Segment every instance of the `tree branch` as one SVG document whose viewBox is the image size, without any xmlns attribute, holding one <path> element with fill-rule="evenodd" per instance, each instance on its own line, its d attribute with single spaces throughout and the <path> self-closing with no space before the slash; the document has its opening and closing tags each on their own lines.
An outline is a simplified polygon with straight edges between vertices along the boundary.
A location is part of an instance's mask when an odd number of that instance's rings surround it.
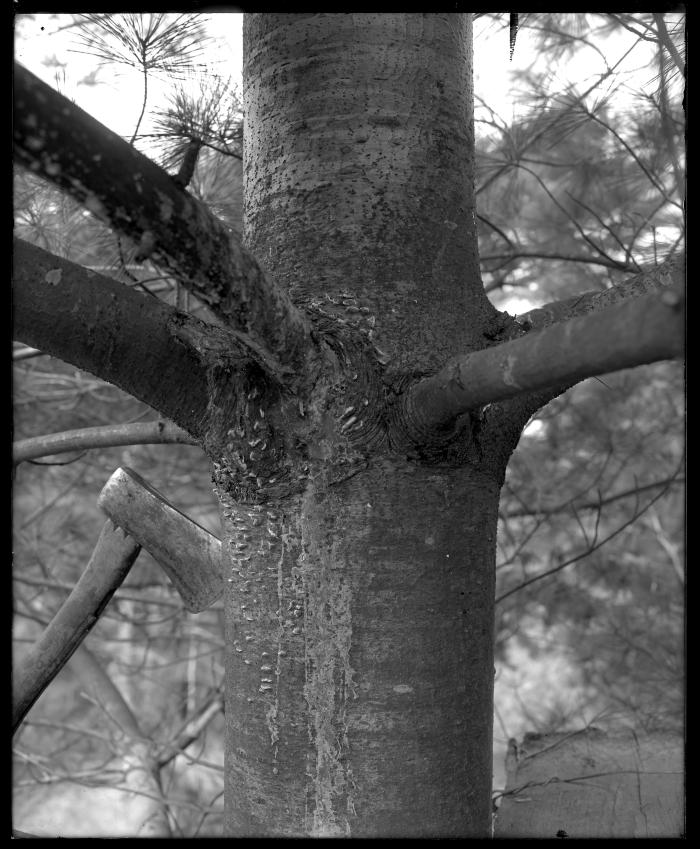
<svg viewBox="0 0 700 849">
<path fill-rule="evenodd" d="M 533 576 L 498 596 L 495 601 L 497 605 L 510 596 L 532 584 L 559 572 L 571 565 L 581 561 L 610 541 L 631 525 L 646 511 L 668 491 L 670 484 L 642 507 L 636 507 L 632 516 L 616 529 L 600 540 L 595 540 L 581 553 L 574 555 L 550 569 Z"/>
<path fill-rule="evenodd" d="M 498 253 L 483 255 L 479 256 L 482 263 L 497 260 L 506 260 L 509 262 L 521 258 L 527 258 L 549 260 L 558 260 L 588 264 L 598 265 L 616 270 L 629 270 L 629 267 L 618 261 L 595 257 L 590 257 L 562 254 L 554 252 L 526 251 L 517 250 L 512 253 Z"/>
<path fill-rule="evenodd" d="M 21 66 L 15 64 L 14 140 L 17 157 L 20 163 L 64 189 L 97 217 L 138 244 L 136 255 L 138 262 L 150 257 L 164 266 L 222 319 L 270 375 L 280 379 L 301 373 L 310 344 L 310 326 L 305 316 L 294 306 L 285 293 L 268 281 L 254 257 L 241 246 L 240 238 L 211 213 L 207 207 L 178 186 L 165 171 Z"/>
<path fill-rule="evenodd" d="M 673 485 L 685 483 L 685 477 L 676 475 L 651 483 L 634 487 L 605 497 L 600 496 L 594 500 L 588 500 L 576 505 L 578 510 L 598 510 L 602 507 L 622 499 L 638 495 L 651 489 L 662 487 L 668 488 Z M 573 497 L 557 505 L 532 508 L 521 507 L 499 515 L 501 519 L 505 521 L 515 518 L 543 516 L 550 516 L 570 509 L 577 497 Z"/>
<path fill-rule="evenodd" d="M 681 357 L 684 349 L 684 289 L 677 286 L 660 293 L 632 299 L 605 309 L 555 324 L 512 341 L 450 360 L 440 372 L 417 383 L 404 398 L 404 415 L 409 430 L 419 442 L 426 433 L 449 426 L 457 416 L 484 405 L 556 386 L 556 392 L 584 378 L 660 360 Z"/>
<path fill-rule="evenodd" d="M 685 63 L 679 52 L 675 46 L 668 32 L 662 15 L 654 12 L 653 17 L 657 26 L 657 34 L 659 39 L 669 53 L 679 72 L 685 77 Z"/>
<path fill-rule="evenodd" d="M 685 254 L 672 258 L 661 265 L 635 275 L 606 290 L 589 292 L 564 300 L 552 302 L 519 316 L 518 321 L 527 329 L 538 330 L 569 319 L 605 309 L 610 306 L 621 303 L 632 298 L 663 291 L 672 285 L 682 289 L 685 279 Z"/>
<path fill-rule="evenodd" d="M 71 659 L 71 668 L 79 677 L 85 689 L 119 732 L 113 735 L 115 755 L 121 758 L 124 777 L 120 787 L 142 799 L 143 803 L 139 811 L 139 823 L 135 830 L 137 837 L 172 837 L 168 816 L 168 804 L 162 788 L 159 767 L 153 756 L 153 743 L 145 737 L 134 714 L 102 663 L 83 644 Z"/>
<path fill-rule="evenodd" d="M 230 332 L 213 326 L 180 312 L 155 298 L 147 297 L 121 284 L 15 238 L 13 303 L 15 338 L 96 375 L 143 401 L 200 440 L 221 423 L 232 402 L 231 382 L 235 373 L 246 361 L 240 345 Z M 207 385 L 215 374 L 214 388 Z M 212 390 L 217 398 L 208 397 Z"/>
<path fill-rule="evenodd" d="M 107 604 L 130 570 L 141 549 L 140 545 L 110 521 L 106 521 L 94 550 L 86 568 L 70 595 L 58 611 L 40 637 L 25 654 L 13 678 L 12 730 L 14 734 L 28 712 L 45 689 L 63 667 L 98 620 Z"/>
<path fill-rule="evenodd" d="M 196 440 L 185 431 L 169 421 L 158 420 L 146 422 L 115 425 L 106 425 L 72 430 L 30 438 L 14 442 L 13 447 L 13 463 L 18 464 L 29 459 L 79 450 L 110 447 L 125 445 L 174 443 L 183 444 L 197 444 Z"/>
<path fill-rule="evenodd" d="M 171 762 L 194 742 L 198 740 L 206 727 L 224 708 L 224 699 L 220 692 L 216 692 L 205 701 L 187 720 L 183 726 L 178 732 L 173 740 L 161 745 L 155 756 L 156 761 L 161 769 Z"/>
</svg>

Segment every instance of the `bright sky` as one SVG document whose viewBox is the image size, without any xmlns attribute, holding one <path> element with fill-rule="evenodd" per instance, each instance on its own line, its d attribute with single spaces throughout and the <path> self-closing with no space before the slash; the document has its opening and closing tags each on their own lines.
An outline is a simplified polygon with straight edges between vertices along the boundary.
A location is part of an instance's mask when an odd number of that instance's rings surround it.
<svg viewBox="0 0 700 849">
<path fill-rule="evenodd" d="M 142 78 L 140 73 L 125 66 L 104 65 L 97 70 L 95 86 L 80 82 L 95 72 L 97 60 L 92 56 L 72 51 L 76 46 L 74 28 L 61 29 L 72 21 L 72 15 L 44 15 L 34 15 L 33 21 L 19 15 L 17 22 L 15 44 L 15 59 L 50 85 L 69 97 L 99 121 L 121 135 L 131 137 L 141 110 Z M 242 15 L 238 13 L 217 13 L 209 16 L 209 32 L 216 40 L 215 49 L 207 52 L 206 65 L 222 76 L 240 82 L 242 62 Z M 149 107 L 161 106 L 172 85 L 160 78 L 154 76 L 149 82 Z M 62 69 L 53 62 L 53 57 L 61 64 L 67 63 L 64 79 Z"/>
<path fill-rule="evenodd" d="M 80 82 L 95 72 L 96 61 L 92 56 L 70 51 L 75 46 L 73 29 L 64 27 L 72 20 L 70 15 L 44 15 L 33 17 L 18 16 L 16 29 L 15 58 L 38 76 L 73 99 L 97 119 L 122 135 L 130 136 L 140 113 L 141 78 L 138 72 L 112 65 L 100 67 L 96 75 L 97 86 Z M 546 57 L 537 57 L 533 53 L 531 36 L 526 27 L 520 30 L 512 63 L 508 60 L 509 42 L 508 16 L 504 14 L 502 27 L 486 17 L 475 21 L 475 82 L 477 93 L 507 122 L 518 112 L 517 80 L 535 61 L 547 61 Z M 207 66 L 215 68 L 219 74 L 240 81 L 242 58 L 242 15 L 238 13 L 217 13 L 208 15 L 210 33 L 216 38 L 216 49 L 207 53 Z M 604 59 L 594 48 L 582 46 L 571 60 L 556 65 L 557 86 L 561 87 L 565 79 L 576 81 L 581 89 L 605 70 Z M 636 38 L 630 33 L 624 33 L 604 44 L 599 44 L 611 65 L 625 52 Z M 161 103 L 168 86 L 162 81 L 152 80 L 150 105 Z M 637 49 L 623 67 L 631 73 L 635 65 L 644 67 L 648 61 Z M 66 64 L 65 73 L 53 62 L 53 56 L 58 63 Z M 57 85 L 57 71 L 61 77 Z"/>
</svg>

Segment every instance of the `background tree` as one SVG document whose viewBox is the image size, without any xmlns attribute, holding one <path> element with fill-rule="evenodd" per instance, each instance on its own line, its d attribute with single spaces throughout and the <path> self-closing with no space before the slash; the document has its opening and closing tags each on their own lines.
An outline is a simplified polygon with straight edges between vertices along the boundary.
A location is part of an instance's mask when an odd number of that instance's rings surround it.
<svg viewBox="0 0 700 849">
<path fill-rule="evenodd" d="M 323 644 L 323 640 L 317 635 L 316 636 L 316 645 L 321 645 Z M 340 305 L 335 305 L 335 307 L 332 304 L 330 308 L 333 313 L 333 311 L 337 313 L 338 309 L 334 308 L 336 307 Z M 300 222 L 302 223 L 298 226 L 307 227 L 309 227 L 308 223 L 304 222 Z M 301 300 L 303 301 L 306 296 L 302 293 L 300 296 Z M 328 313 L 328 304 L 324 304 L 325 308 L 327 309 L 323 311 Z M 310 641 L 312 646 L 313 644 L 314 646 L 314 641 L 313 636 Z M 305 238 L 302 243 L 303 245 L 307 244 L 307 240 Z M 348 427 L 352 427 L 352 425 L 356 422 L 350 422 L 348 426 Z M 333 237 L 337 239 L 340 235 L 340 233 L 337 235 Z M 318 809 L 318 796 L 317 798 L 317 811 Z M 352 306 L 352 304 L 348 305 L 342 305 L 345 306 Z M 396 366 L 390 366 L 390 371 L 391 369 L 392 368 Z M 347 415 L 346 418 L 349 422 L 349 419 Z M 407 696 L 407 693 L 402 694 Z M 341 426 L 341 433 L 342 431 L 342 424 Z M 317 778 L 319 774 L 317 771 Z M 321 766 L 322 768 L 323 764 L 322 762 Z M 332 292 L 332 288 L 331 286 L 331 290 Z M 325 320 L 329 320 L 331 319 L 327 319 Z M 317 741 L 318 743 L 318 739 L 317 737 Z M 318 766 L 317 764 L 317 768 L 318 770 Z M 352 418 L 351 415 L 350 418 Z"/>
</svg>

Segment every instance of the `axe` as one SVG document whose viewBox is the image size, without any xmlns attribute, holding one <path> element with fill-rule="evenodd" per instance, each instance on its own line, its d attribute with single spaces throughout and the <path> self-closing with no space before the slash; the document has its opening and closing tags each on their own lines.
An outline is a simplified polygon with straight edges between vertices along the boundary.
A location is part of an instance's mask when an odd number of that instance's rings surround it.
<svg viewBox="0 0 700 849">
<path fill-rule="evenodd" d="M 97 503 L 115 525 L 121 528 L 154 558 L 162 567 L 179 593 L 187 610 L 196 613 L 208 609 L 223 593 L 220 540 L 177 509 L 135 472 L 128 468 L 118 468 L 101 490 Z"/>
<path fill-rule="evenodd" d="M 135 472 L 127 468 L 118 468 L 100 492 L 98 504 L 108 517 L 86 568 L 68 598 L 21 662 L 21 668 L 13 677 L 13 734 L 38 698 L 65 664 L 97 621 L 109 600 L 125 578 L 141 549 L 146 549 L 164 570 L 182 598 L 185 608 L 191 612 L 200 612 L 211 606 L 223 592 L 220 540 L 174 507 Z"/>
</svg>

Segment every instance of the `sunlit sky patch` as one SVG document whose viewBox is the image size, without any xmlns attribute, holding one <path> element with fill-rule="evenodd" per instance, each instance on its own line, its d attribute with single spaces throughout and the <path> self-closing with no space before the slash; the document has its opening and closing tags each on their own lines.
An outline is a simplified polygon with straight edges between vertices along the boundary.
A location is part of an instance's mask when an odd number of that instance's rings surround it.
<svg viewBox="0 0 700 849">
<path fill-rule="evenodd" d="M 70 27 L 71 15 L 18 16 L 16 24 L 15 59 L 55 88 L 58 84 L 64 93 L 114 131 L 128 135 L 136 122 L 140 109 L 141 78 L 138 72 L 105 67 L 96 70 L 96 60 L 92 57 L 75 51 L 75 29 Z M 475 21 L 474 66 L 476 93 L 502 118 L 508 122 L 523 112 L 518 95 L 518 80 L 534 65 L 547 67 L 551 60 L 535 52 L 532 36 L 526 26 L 519 31 L 513 61 L 509 61 L 509 41 L 508 16 L 504 13 L 501 26 L 491 18 L 479 18 Z M 635 41 L 634 34 L 625 31 L 604 39 L 596 37 L 596 49 L 582 44 L 574 56 L 549 68 L 559 90 L 567 81 L 576 83 L 582 91 L 611 65 L 624 55 Z M 208 52 L 206 67 L 240 82 L 242 63 L 242 14 L 217 12 L 206 16 L 209 32 L 217 40 L 214 49 Z M 639 74 L 649 80 L 655 45 L 637 47 L 617 69 L 618 80 L 623 74 L 641 85 Z M 631 94 L 620 89 L 616 95 L 618 108 L 628 107 Z M 162 98 L 168 86 L 159 80 L 153 91 L 153 104 Z"/>
</svg>

